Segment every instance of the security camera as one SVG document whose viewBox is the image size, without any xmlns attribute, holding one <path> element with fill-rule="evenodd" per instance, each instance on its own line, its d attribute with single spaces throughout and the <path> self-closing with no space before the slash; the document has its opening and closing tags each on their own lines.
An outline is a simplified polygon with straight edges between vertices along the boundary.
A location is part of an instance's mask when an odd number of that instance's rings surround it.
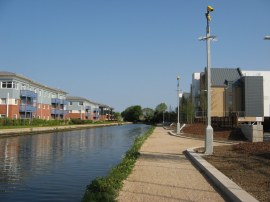
<svg viewBox="0 0 270 202">
<path fill-rule="evenodd" d="M 213 7 L 209 6 L 208 5 L 207 9 L 209 12 L 213 12 L 214 11 Z"/>
</svg>

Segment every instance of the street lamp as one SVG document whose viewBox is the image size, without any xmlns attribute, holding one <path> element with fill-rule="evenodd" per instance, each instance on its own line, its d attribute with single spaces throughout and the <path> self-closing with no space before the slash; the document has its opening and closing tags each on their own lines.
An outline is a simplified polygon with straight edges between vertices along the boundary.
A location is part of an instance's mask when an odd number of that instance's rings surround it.
<svg viewBox="0 0 270 202">
<path fill-rule="evenodd" d="M 207 11 L 205 14 L 207 22 L 206 31 L 206 37 L 202 37 L 198 39 L 202 40 L 206 40 L 207 52 L 207 124 L 205 138 L 205 154 L 212 154 L 213 152 L 213 129 L 211 125 L 211 64 L 210 45 L 210 40 L 216 39 L 216 37 L 210 35 L 210 23 L 211 19 L 210 12 L 212 12 L 215 10 L 210 6 L 207 7 Z"/>
<path fill-rule="evenodd" d="M 180 88 L 179 84 L 180 76 L 177 76 L 177 96 L 178 108 L 177 123 L 176 134 L 180 134 L 180 129 L 179 114 L 179 107 L 180 99 L 179 98 Z"/>
<path fill-rule="evenodd" d="M 270 36 L 265 36 L 264 39 L 266 40 L 270 40 Z"/>
</svg>

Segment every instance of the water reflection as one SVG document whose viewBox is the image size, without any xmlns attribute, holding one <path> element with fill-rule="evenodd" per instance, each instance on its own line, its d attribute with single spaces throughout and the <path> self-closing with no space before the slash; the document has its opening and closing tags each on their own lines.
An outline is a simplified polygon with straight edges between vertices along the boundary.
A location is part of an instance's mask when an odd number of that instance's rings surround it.
<svg viewBox="0 0 270 202">
<path fill-rule="evenodd" d="M 118 163 L 123 155 L 130 146 L 136 136 L 144 133 L 149 127 L 145 125 L 134 125 L 116 126 L 65 132 L 52 133 L 29 136 L 25 136 L 0 139 L 0 201 L 80 201 L 86 185 L 97 176 L 106 175 L 109 169 Z"/>
</svg>

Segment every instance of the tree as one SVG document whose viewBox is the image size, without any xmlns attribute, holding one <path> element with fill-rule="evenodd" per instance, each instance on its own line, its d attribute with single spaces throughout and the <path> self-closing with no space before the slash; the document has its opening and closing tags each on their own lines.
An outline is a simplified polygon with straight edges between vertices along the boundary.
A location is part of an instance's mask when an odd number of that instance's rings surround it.
<svg viewBox="0 0 270 202">
<path fill-rule="evenodd" d="M 167 105 L 164 103 L 160 103 L 160 104 L 156 106 L 155 110 L 158 114 L 161 113 L 165 112 L 167 109 Z"/>
<path fill-rule="evenodd" d="M 194 119 L 194 115 L 195 109 L 193 104 L 192 101 L 191 97 L 185 98 L 186 97 L 182 97 L 181 102 L 180 112 L 181 118 L 181 122 L 183 122 L 183 121 L 187 123 L 193 123 Z"/>
<path fill-rule="evenodd" d="M 119 121 L 123 121 L 121 120 L 123 119 L 120 113 L 118 112 L 113 112 L 113 116 L 115 120 Z"/>
<path fill-rule="evenodd" d="M 154 115 L 154 110 L 150 108 L 145 108 L 141 111 L 143 112 L 144 121 L 147 122 L 152 122 Z"/>
<path fill-rule="evenodd" d="M 167 105 L 164 103 L 160 103 L 160 104 L 156 106 L 153 120 L 158 123 L 163 122 L 163 112 L 164 114 L 167 109 Z"/>
<path fill-rule="evenodd" d="M 143 115 L 141 106 L 137 105 L 133 106 L 131 106 L 125 109 L 121 114 L 125 121 L 136 122 L 140 121 L 142 116 Z"/>
</svg>

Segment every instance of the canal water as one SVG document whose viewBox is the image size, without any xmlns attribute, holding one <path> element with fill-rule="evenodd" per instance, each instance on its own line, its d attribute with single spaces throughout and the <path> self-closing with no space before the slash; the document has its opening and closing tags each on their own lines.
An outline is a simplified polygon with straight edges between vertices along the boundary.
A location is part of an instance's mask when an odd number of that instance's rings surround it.
<svg viewBox="0 0 270 202">
<path fill-rule="evenodd" d="M 104 127 L 73 131 L 52 133 L 14 137 L 0 139 L 0 202 L 36 201 L 80 201 L 84 193 L 86 187 L 95 177 L 106 175 L 110 169 L 120 162 L 124 154 L 132 144 L 136 137 L 145 133 L 150 126 L 139 124 L 132 124 L 128 125 Z"/>
</svg>

